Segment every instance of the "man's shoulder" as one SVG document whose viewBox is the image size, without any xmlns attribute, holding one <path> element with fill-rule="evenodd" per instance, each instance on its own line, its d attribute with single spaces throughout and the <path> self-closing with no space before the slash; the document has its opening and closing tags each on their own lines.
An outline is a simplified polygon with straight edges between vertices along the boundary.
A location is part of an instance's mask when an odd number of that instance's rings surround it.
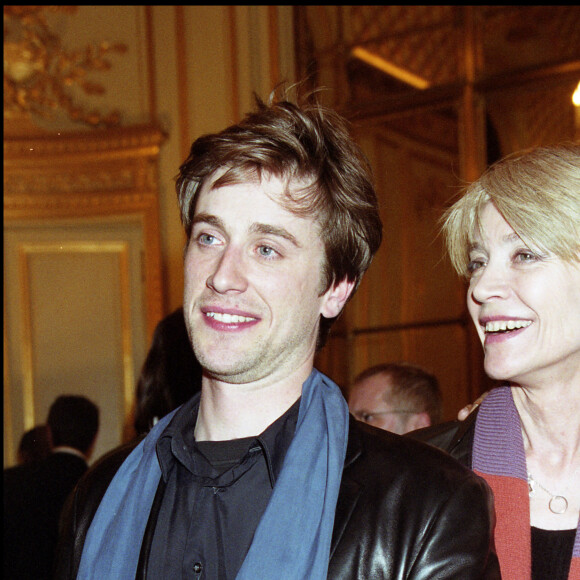
<svg viewBox="0 0 580 580">
<path fill-rule="evenodd" d="M 418 486 L 433 489 L 440 487 L 454 487 L 472 482 L 479 485 L 482 480 L 467 467 L 459 462 L 448 453 L 426 442 L 407 436 L 401 436 L 352 420 L 351 425 L 351 433 L 345 468 L 358 473 L 368 484 L 373 481 L 383 482 L 391 480 L 408 481 L 411 487 Z"/>
<path fill-rule="evenodd" d="M 137 446 L 141 441 L 143 437 L 139 437 L 129 442 L 119 446 L 110 451 L 97 460 L 87 471 L 79 483 L 79 493 L 90 493 L 99 497 L 98 502 L 102 498 L 109 484 L 124 461 Z"/>
<path fill-rule="evenodd" d="M 424 442 L 371 427 L 352 418 L 350 424 L 348 448 L 335 517 L 334 549 L 330 567 L 334 578 L 351 578 L 340 571 L 356 566 L 362 571 L 358 577 L 374 577 L 383 566 L 383 577 L 391 577 L 395 568 L 409 578 L 417 569 L 434 570 L 459 570 L 453 577 L 472 578 L 499 578 L 497 559 L 490 552 L 493 523 L 492 492 L 484 480 L 443 451 Z M 360 553 L 368 554 L 362 560 Z"/>
<path fill-rule="evenodd" d="M 60 474 L 64 477 L 70 476 L 78 478 L 87 470 L 88 466 L 86 459 L 73 453 L 56 451 L 52 453 L 41 462 L 41 469 L 49 476 L 53 474 Z"/>
<path fill-rule="evenodd" d="M 86 472 L 75 487 L 74 492 L 69 495 L 62 512 L 56 578 L 72 578 L 76 577 L 85 539 L 93 518 L 108 487 L 117 472 L 125 460 L 140 442 L 142 437 L 128 443 L 115 448 L 97 460 Z"/>
<path fill-rule="evenodd" d="M 407 437 L 424 442 L 443 450 L 448 453 L 463 465 L 470 468 L 472 464 L 472 452 L 476 421 L 478 413 L 478 409 L 476 409 L 463 421 L 454 420 L 422 429 L 406 434 Z"/>
<path fill-rule="evenodd" d="M 13 466 L 5 469 L 3 474 L 4 494 L 6 499 L 6 495 L 19 490 L 21 491 L 23 483 L 32 480 L 36 479 L 36 474 L 39 468 L 39 462 Z"/>
<path fill-rule="evenodd" d="M 4 479 L 15 479 L 24 475 L 30 471 L 31 467 L 36 466 L 37 462 L 25 464 L 17 465 L 5 468 L 3 472 Z"/>
<path fill-rule="evenodd" d="M 492 493 L 485 480 L 442 450 L 421 441 L 380 430 L 353 420 L 351 424 L 347 457 L 342 479 L 340 503 L 343 514 L 356 501 L 359 522 L 369 518 L 382 522 L 389 520 L 395 525 L 407 526 L 411 522 L 421 522 L 422 527 L 428 522 L 438 525 L 437 521 L 441 514 L 447 514 L 453 518 L 464 513 L 476 514 L 481 520 L 482 530 L 487 529 L 492 517 Z"/>
</svg>

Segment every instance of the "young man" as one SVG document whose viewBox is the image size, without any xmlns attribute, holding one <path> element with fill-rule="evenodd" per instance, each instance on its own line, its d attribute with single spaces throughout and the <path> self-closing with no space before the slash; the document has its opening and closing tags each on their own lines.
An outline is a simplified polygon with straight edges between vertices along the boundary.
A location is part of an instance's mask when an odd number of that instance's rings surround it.
<svg viewBox="0 0 580 580">
<path fill-rule="evenodd" d="M 202 393 L 159 421 L 140 445 L 122 462 L 126 453 L 117 453 L 96 467 L 76 490 L 69 529 L 63 537 L 59 578 L 172 578 L 235 579 L 458 578 L 498 578 L 492 546 L 493 509 L 487 485 L 447 456 L 431 448 L 349 420 L 348 407 L 337 385 L 313 368 L 314 354 L 324 343 L 329 327 L 351 296 L 379 246 L 382 226 L 368 167 L 339 115 L 315 105 L 298 106 L 283 100 L 269 105 L 259 102 L 257 111 L 219 134 L 201 137 L 194 143 L 176 184 L 186 234 L 184 315 L 195 353 L 203 368 Z"/>
</svg>

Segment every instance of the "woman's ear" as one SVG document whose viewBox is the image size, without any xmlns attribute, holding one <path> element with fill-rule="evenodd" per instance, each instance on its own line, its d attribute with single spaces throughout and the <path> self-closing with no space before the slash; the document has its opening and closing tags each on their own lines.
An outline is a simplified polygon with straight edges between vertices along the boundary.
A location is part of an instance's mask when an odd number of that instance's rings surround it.
<svg viewBox="0 0 580 580">
<path fill-rule="evenodd" d="M 321 309 L 321 314 L 326 318 L 334 318 L 339 315 L 354 289 L 355 285 L 355 281 L 351 281 L 346 278 L 330 287 L 325 293 L 323 297 L 323 303 Z"/>
</svg>

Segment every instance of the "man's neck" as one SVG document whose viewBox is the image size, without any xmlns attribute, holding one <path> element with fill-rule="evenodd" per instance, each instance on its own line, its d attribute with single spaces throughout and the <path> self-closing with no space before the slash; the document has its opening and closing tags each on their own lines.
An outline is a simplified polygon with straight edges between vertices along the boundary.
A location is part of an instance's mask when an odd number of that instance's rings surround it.
<svg viewBox="0 0 580 580">
<path fill-rule="evenodd" d="M 304 376 L 298 375 L 289 380 L 272 384 L 264 383 L 260 385 L 237 385 L 203 378 L 200 406 L 195 431 L 195 438 L 199 441 L 212 441 L 229 440 L 259 435 L 294 404 L 301 394 L 303 384 L 310 374 L 311 370 Z"/>
</svg>

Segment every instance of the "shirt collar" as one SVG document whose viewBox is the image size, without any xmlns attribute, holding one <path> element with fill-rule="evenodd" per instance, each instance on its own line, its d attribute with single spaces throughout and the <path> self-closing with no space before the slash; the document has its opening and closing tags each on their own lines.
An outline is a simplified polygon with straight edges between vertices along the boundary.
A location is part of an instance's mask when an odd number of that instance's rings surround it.
<svg viewBox="0 0 580 580">
<path fill-rule="evenodd" d="M 175 459 L 186 465 L 191 462 L 191 450 L 195 448 L 194 430 L 197 419 L 201 394 L 197 393 L 179 409 L 160 437 L 157 443 L 157 456 L 165 481 Z M 256 443 L 262 448 L 266 462 L 272 487 L 273 487 L 280 473 L 286 453 L 292 441 L 297 424 L 300 402 L 300 397 L 290 408 L 259 435 L 255 439 Z M 255 448 L 255 443 L 250 446 Z"/>
<path fill-rule="evenodd" d="M 52 453 L 65 453 L 69 454 L 74 455 L 82 459 L 86 462 L 87 457 L 79 450 L 75 448 L 64 445 L 60 445 L 62 446 L 57 446 L 52 449 Z"/>
<path fill-rule="evenodd" d="M 269 426 L 257 439 L 262 446 L 268 467 L 272 488 L 280 473 L 286 453 L 292 441 L 296 428 L 300 403 L 300 397 L 286 412 Z"/>
</svg>

